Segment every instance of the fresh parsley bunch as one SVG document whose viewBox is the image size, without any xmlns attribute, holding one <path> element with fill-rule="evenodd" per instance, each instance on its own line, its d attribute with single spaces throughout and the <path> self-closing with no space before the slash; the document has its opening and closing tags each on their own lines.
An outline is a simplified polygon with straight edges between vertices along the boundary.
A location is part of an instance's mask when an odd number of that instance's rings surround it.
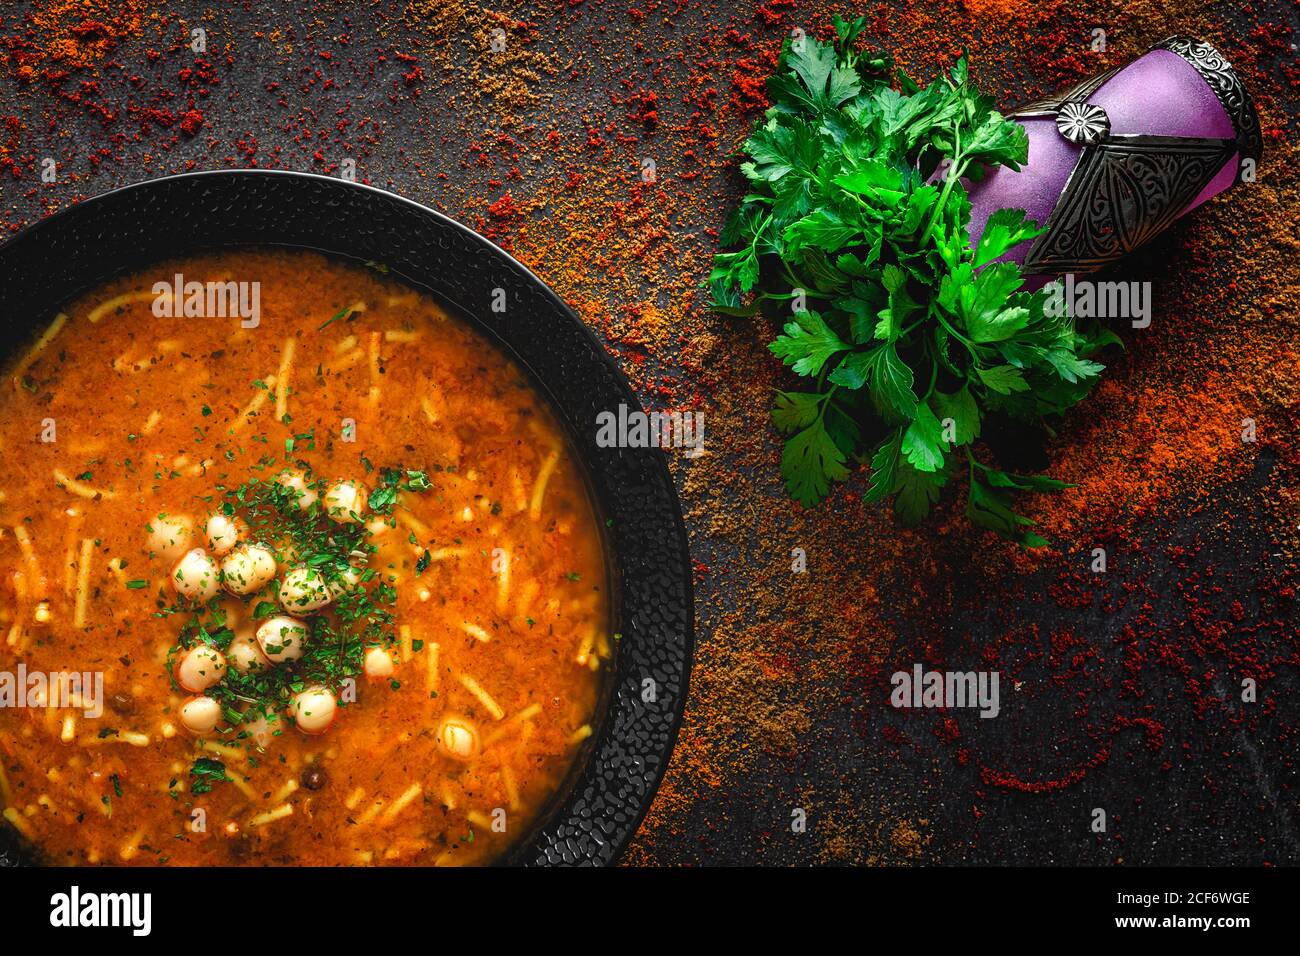
<svg viewBox="0 0 1300 956">
<path fill-rule="evenodd" d="M 1063 309 L 1048 307 L 1048 291 L 1026 292 L 1018 265 L 995 261 L 1015 245 L 1041 233 L 1020 209 L 997 211 L 974 246 L 968 232 L 971 208 L 961 177 L 979 178 L 992 165 L 1018 169 L 1028 158 L 1028 135 L 971 86 L 965 55 L 948 74 L 921 89 L 883 57 L 867 57 L 853 50 L 864 21 L 836 18 L 833 44 L 802 37 L 785 41 L 777 72 L 767 83 L 772 105 L 743 146 L 748 158 L 740 167 L 753 188 L 727 220 L 709 283 L 716 310 L 751 316 L 767 303 L 794 316 L 769 349 L 809 382 L 805 390 L 778 392 L 772 419 L 786 438 L 781 467 L 790 494 L 809 507 L 847 476 L 849 458 L 871 463 L 868 501 L 892 498 L 898 517 L 911 524 L 924 517 L 947 484 L 964 468 L 967 476 L 967 513 L 972 520 L 1028 547 L 1046 544 L 1011 507 L 1012 492 L 1068 487 L 1051 478 L 1010 473 L 980 461 L 972 448 L 990 412 L 1030 424 L 1064 411 L 1085 397 L 1103 368 L 1090 357 L 1115 336 L 1097 328 L 1079 329 Z"/>
</svg>

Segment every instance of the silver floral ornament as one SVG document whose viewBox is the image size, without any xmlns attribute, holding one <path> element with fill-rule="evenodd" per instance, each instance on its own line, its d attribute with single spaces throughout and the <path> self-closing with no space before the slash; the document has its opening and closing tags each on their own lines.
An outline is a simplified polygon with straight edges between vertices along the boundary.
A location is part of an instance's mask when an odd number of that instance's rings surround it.
<svg viewBox="0 0 1300 956">
<path fill-rule="evenodd" d="M 1110 132 L 1110 120 L 1104 109 L 1096 105 L 1084 103 L 1067 102 L 1062 105 L 1057 113 L 1056 124 L 1060 134 L 1073 143 L 1081 145 L 1093 145 L 1104 140 Z"/>
</svg>

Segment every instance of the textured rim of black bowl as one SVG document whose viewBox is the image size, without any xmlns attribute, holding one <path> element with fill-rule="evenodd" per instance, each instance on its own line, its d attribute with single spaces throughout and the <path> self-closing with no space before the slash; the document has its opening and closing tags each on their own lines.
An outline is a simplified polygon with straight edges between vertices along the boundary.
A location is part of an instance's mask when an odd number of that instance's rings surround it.
<svg viewBox="0 0 1300 956">
<path fill-rule="evenodd" d="M 610 523 L 607 532 L 619 640 L 601 723 L 551 812 L 510 855 L 509 862 L 531 865 L 613 863 L 643 820 L 667 765 L 684 710 L 693 646 L 693 599 L 689 549 L 679 504 L 662 452 L 655 449 L 598 448 L 594 439 L 598 411 L 641 408 L 612 359 L 574 312 L 534 274 L 490 241 L 444 215 L 387 191 L 318 175 L 284 171 L 236 170 L 187 173 L 126 186 L 66 208 L 28 227 L 0 246 L 0 355 L 8 354 L 66 301 L 113 275 L 185 254 L 250 245 L 306 248 L 356 260 L 382 262 L 403 280 L 430 291 L 507 349 L 540 383 L 578 450 L 599 510 Z M 9 826 L 0 826 L 0 866 L 37 862 Z M 506 312 L 499 316 L 490 309 L 494 289 L 506 290 Z M 653 702 L 642 700 L 646 680 L 654 682 Z"/>
</svg>

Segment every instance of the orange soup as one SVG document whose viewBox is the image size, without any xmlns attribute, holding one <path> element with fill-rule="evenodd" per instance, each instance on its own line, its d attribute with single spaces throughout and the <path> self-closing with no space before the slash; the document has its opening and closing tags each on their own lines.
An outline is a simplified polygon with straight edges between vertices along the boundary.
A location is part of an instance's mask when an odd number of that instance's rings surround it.
<svg viewBox="0 0 1300 956">
<path fill-rule="evenodd" d="M 372 264 L 367 268 L 304 252 L 244 250 L 173 262 L 116 280 L 73 302 L 8 366 L 0 388 L 0 803 L 4 818 L 51 864 L 449 865 L 493 862 L 519 843 L 557 795 L 593 730 L 603 677 L 614 649 L 601 529 L 562 430 L 525 373 L 470 327 Z"/>
</svg>

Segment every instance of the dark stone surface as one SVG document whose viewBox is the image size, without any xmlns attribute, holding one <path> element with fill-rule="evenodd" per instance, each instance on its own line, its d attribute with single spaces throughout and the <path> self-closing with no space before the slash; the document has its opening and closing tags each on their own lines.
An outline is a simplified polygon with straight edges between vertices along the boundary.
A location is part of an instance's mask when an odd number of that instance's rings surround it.
<svg viewBox="0 0 1300 956">
<path fill-rule="evenodd" d="M 1300 862 L 1296 796 L 1295 719 L 1300 669 L 1279 667 L 1271 692 L 1281 706 L 1248 724 L 1232 706 L 1207 717 L 1183 691 L 1175 666 L 1145 674 L 1142 692 L 1158 709 L 1170 743 L 1155 748 L 1141 726 L 1113 727 L 1124 672 L 1123 617 L 1093 608 L 1067 611 L 1049 597 L 1050 574 L 1007 583 L 1004 589 L 985 591 L 967 572 L 961 541 L 934 545 L 932 579 L 946 582 L 925 625 L 897 597 L 898 643 L 883 669 L 940 651 L 949 669 L 979 668 L 988 642 L 1014 625 L 1025 635 L 1023 647 L 999 648 L 1049 685 L 1057 670 L 1032 634 L 1067 625 L 1087 636 L 1078 684 L 1016 704 L 1004 702 L 1004 719 L 985 721 L 968 712 L 952 718 L 964 748 L 940 737 L 941 722 L 910 719 L 867 704 L 888 692 L 881 675 L 839 674 L 823 679 L 842 700 L 815 713 L 808 743 L 793 755 L 767 752 L 727 772 L 682 814 L 662 817 L 643 837 L 663 863 L 805 863 L 822 859 L 828 833 L 879 851 L 879 859 L 954 863 L 1145 864 Z M 342 155 L 356 156 L 361 177 L 467 220 L 482 215 L 490 172 L 464 164 L 459 111 L 477 109 L 470 97 L 453 108 L 407 110 L 400 81 L 375 79 L 375 51 L 387 48 L 400 2 L 344 9 L 322 3 L 307 10 L 246 3 L 207 21 L 214 37 L 235 42 L 212 98 L 202 102 L 206 125 L 196 137 L 135 137 L 131 119 L 106 132 L 95 119 L 40 91 L 25 106 L 24 156 L 54 156 L 78 173 L 73 182 L 0 184 L 0 225 L 31 222 L 47 208 L 166 172 L 244 164 L 253 156 L 234 145 L 255 136 L 257 162 L 323 172 Z M 1214 500 L 1145 519 L 1143 556 L 1109 576 L 1102 589 L 1114 598 L 1147 588 L 1155 622 L 1174 635 L 1187 626 L 1189 612 L 1177 588 L 1199 570 L 1233 582 L 1224 593 L 1203 595 L 1205 614 L 1231 621 L 1234 602 L 1244 602 L 1249 624 L 1263 612 L 1252 583 L 1274 580 L 1287 569 L 1266 526 L 1277 518 L 1263 503 L 1295 470 L 1263 455 L 1253 475 Z M 588 4 L 577 13 L 548 10 L 538 42 L 565 60 L 586 44 L 595 23 L 618 24 L 627 44 L 639 39 L 648 58 L 690 44 L 690 30 L 714 19 L 749 21 L 752 11 L 696 5 L 631 21 L 625 3 Z M 605 107 L 623 77 L 585 59 L 579 81 L 562 85 L 546 112 L 566 119 Z M 990 39 L 984 54 L 1011 102 L 1046 79 L 1016 70 L 1018 53 L 1050 38 L 1026 33 Z M 746 567 L 773 561 L 770 541 L 735 544 L 698 526 L 691 528 L 694 557 L 712 566 Z M 1109 755 L 1073 786 L 1032 792 L 990 786 L 979 766 L 1029 767 L 1040 781 L 1087 762 L 1103 746 Z M 744 611 L 754 598 L 740 584 L 711 581 L 698 610 L 701 642 L 708 642 L 724 614 Z M 1126 264 L 1126 276 L 1159 276 L 1181 254 L 1179 229 Z M 1294 137 L 1298 98 L 1279 66 L 1269 73 L 1271 117 Z M 816 541 L 849 565 L 870 563 L 831 514 Z M 915 853 L 891 852 L 888 828 L 899 818 L 917 821 L 926 841 Z M 1268 653 L 1294 653 L 1295 621 L 1287 628 L 1272 624 L 1252 638 Z M 327 65 L 305 38 L 346 31 L 351 47 Z M 808 836 L 790 836 L 790 807 L 802 792 L 815 793 Z M 784 507 L 768 461 L 751 492 L 758 508 Z M 796 622 L 807 640 L 789 652 L 801 667 L 818 656 L 819 620 Z M 330 124 L 346 103 L 349 118 L 375 116 L 376 130 L 335 135 Z M 1255 17 L 1216 6 L 1223 32 L 1247 36 Z M 14 109 L 22 83 L 0 73 L 0 115 Z M 149 70 L 141 43 L 115 53 L 128 72 Z M 1092 807 L 1107 807 L 1113 826 L 1104 838 L 1087 829 Z M 297 41 L 291 51 L 252 33 L 282 27 Z M 1063 9 L 1059 27 L 1084 35 L 1092 21 Z M 654 69 L 680 83 L 686 67 L 670 56 Z M 1296 25 L 1295 9 L 1263 3 L 1270 18 Z M 445 162 L 414 147 L 456 140 Z M 199 21 L 205 5 L 178 1 L 167 9 Z M 89 156 L 120 132 L 111 157 L 90 169 Z M 1184 546 L 1200 551 L 1193 567 L 1176 565 L 1170 555 Z M 930 4 L 923 11 L 939 25 L 957 4 Z M 811 679 L 790 696 L 828 697 Z M 882 20 L 922 49 L 884 5 Z M 1117 35 L 1128 27 L 1122 11 L 1107 7 Z M 809 22 L 826 11 L 805 3 L 797 14 Z M 733 199 L 741 184 L 733 178 L 728 195 L 705 196 L 718 204 Z M 841 804 L 850 808 L 833 823 L 823 811 Z M 318 73 L 339 79 L 339 88 L 323 88 Z M 671 368 L 673 356 L 658 355 L 648 364 Z M 283 90 L 290 90 L 291 110 L 276 105 Z M 497 127 L 496 116 L 484 112 L 483 131 Z M 872 733 L 863 732 L 864 710 L 871 712 Z M 303 142 L 303 125 L 323 131 Z M 695 218 L 689 228 L 719 225 Z"/>
</svg>

